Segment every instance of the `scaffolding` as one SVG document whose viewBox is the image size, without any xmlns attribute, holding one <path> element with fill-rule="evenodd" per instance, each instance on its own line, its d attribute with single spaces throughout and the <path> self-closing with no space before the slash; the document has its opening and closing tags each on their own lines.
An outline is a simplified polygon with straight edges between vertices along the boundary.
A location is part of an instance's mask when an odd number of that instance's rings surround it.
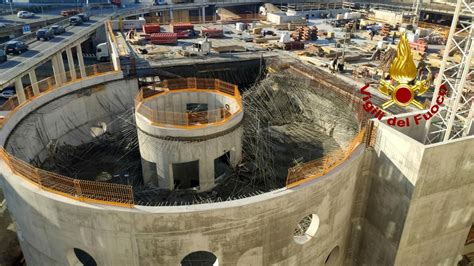
<svg viewBox="0 0 474 266">
<path fill-rule="evenodd" d="M 474 49 L 474 25 L 473 21 L 474 15 L 474 2 L 471 0 L 458 0 L 452 22 L 439 74 L 435 82 L 435 88 L 429 112 L 434 113 L 437 103 L 438 96 L 440 96 L 440 88 L 443 86 L 448 92 L 444 100 L 444 104 L 435 115 L 431 119 L 427 121 L 426 128 L 425 143 L 429 144 L 438 142 L 442 142 L 466 136 L 472 131 L 472 120 L 474 112 L 472 81 L 469 80 L 473 73 L 472 64 Z M 460 55 L 460 60 L 455 60 L 451 55 L 456 53 Z M 468 18 L 465 21 L 461 18 Z"/>
</svg>

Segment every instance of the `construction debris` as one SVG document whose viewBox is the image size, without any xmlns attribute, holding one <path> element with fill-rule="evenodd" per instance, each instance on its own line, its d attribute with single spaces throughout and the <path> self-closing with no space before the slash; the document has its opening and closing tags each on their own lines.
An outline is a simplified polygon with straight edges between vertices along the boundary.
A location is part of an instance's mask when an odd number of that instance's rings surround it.
<svg viewBox="0 0 474 266">
<path fill-rule="evenodd" d="M 194 204 L 216 202 L 236 199 L 256 195 L 285 186 L 288 168 L 307 161 L 319 158 L 325 154 L 340 148 L 340 141 L 350 140 L 359 127 L 353 112 L 336 98 L 331 91 L 318 87 L 304 79 L 285 72 L 281 74 L 271 74 L 242 94 L 246 115 L 242 125 L 244 130 L 243 143 L 243 161 L 234 169 L 229 169 L 223 178 L 218 180 L 216 188 L 208 192 L 198 193 L 192 189 L 169 190 L 143 184 L 140 154 L 138 150 L 138 138 L 132 109 L 115 115 L 116 119 L 106 125 L 93 125 L 95 138 L 91 141 L 78 146 L 64 145 L 58 142 L 51 142 L 48 146 L 49 154 L 47 159 L 41 164 L 42 168 L 63 175 L 81 179 L 133 185 L 135 204 L 151 206 Z M 175 150 L 180 141 L 168 141 L 158 148 L 165 150 Z M 107 128 L 119 129 L 113 133 L 108 133 Z"/>
<path fill-rule="evenodd" d="M 411 42 L 409 43 L 411 48 L 412 49 L 421 53 L 424 54 L 427 49 L 428 45 L 427 41 L 423 39 L 420 39 L 415 42 Z"/>
</svg>

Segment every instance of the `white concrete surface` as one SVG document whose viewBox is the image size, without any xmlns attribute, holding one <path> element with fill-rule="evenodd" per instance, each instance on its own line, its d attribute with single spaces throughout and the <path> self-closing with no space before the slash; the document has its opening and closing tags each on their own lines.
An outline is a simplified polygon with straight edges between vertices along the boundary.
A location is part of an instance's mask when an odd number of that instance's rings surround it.
<svg viewBox="0 0 474 266">
<path fill-rule="evenodd" d="M 188 184 L 189 179 L 199 180 L 198 191 L 207 191 L 213 188 L 217 177 L 215 171 L 215 160 L 228 152 L 230 166 L 235 167 L 242 159 L 242 138 L 243 130 L 239 125 L 243 117 L 243 111 L 237 99 L 229 95 L 210 91 L 174 91 L 163 94 L 159 94 L 148 99 L 143 100 L 142 104 L 149 108 L 158 112 L 169 112 L 170 121 L 173 121 L 173 113 L 186 114 L 187 104 L 192 103 L 206 104 L 209 111 L 227 107 L 232 116 L 227 120 L 214 123 L 204 124 L 197 127 L 184 127 L 171 124 L 156 124 L 144 117 L 139 111 L 135 111 L 143 174 L 145 183 L 158 185 L 158 187 L 173 190 L 176 182 Z M 197 170 L 189 168 L 180 171 L 188 171 L 188 178 L 182 180 L 181 174 L 177 173 L 178 164 L 189 163 L 198 163 Z"/>
<path fill-rule="evenodd" d="M 322 265 L 333 248 L 339 245 L 341 250 L 336 260 L 339 265 L 346 248 L 355 180 L 361 161 L 362 149 L 358 149 L 353 158 L 336 169 L 332 174 L 291 190 L 282 189 L 246 199 L 214 204 L 172 207 L 137 207 L 130 209 L 83 203 L 43 191 L 11 173 L 1 161 L 3 186 L 9 206 L 17 224 L 22 248 L 29 265 L 68 265 L 67 253 L 73 248 L 80 248 L 90 253 L 99 265 L 179 265 L 182 258 L 194 251 L 207 250 L 216 255 L 222 265 L 246 265 L 250 261 L 255 265 Z M 319 228 L 314 237 L 304 244 L 297 244 L 293 238 L 293 231 L 299 220 L 313 212 L 321 218 Z"/>
</svg>

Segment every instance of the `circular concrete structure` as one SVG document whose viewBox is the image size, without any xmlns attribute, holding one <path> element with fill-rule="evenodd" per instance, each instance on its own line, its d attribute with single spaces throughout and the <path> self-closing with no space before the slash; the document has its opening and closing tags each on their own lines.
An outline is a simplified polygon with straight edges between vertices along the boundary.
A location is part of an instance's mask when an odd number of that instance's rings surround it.
<svg viewBox="0 0 474 266">
<path fill-rule="evenodd" d="M 206 191 L 214 188 L 216 179 L 224 176 L 227 168 L 233 168 L 240 162 L 242 155 L 242 130 L 240 126 L 243 116 L 243 110 L 239 92 L 236 86 L 219 80 L 207 79 L 183 79 L 165 81 L 166 86 L 176 87 L 172 90 L 163 87 L 158 91 L 147 91 L 148 98 L 143 97 L 145 89 L 140 92 L 137 98 L 135 113 L 144 181 L 166 189 L 182 189 L 193 188 L 199 191 Z M 181 83 L 186 84 L 181 88 L 175 88 Z M 226 91 L 224 88 L 234 88 L 234 90 Z"/>
<path fill-rule="evenodd" d="M 352 204 L 356 191 L 356 179 L 363 166 L 362 147 L 350 151 L 350 156 L 327 174 L 290 189 L 286 187 L 242 199 L 205 204 L 181 206 L 162 206 L 152 207 L 136 205 L 127 196 L 131 186 L 106 184 L 100 182 L 82 181 L 50 173 L 29 165 L 24 162 L 42 161 L 48 154 L 47 145 L 52 139 L 67 144 L 77 144 L 83 140 L 71 133 L 94 127 L 102 122 L 116 119 L 117 114 L 133 105 L 132 99 L 138 90 L 137 80 L 123 80 L 121 73 L 111 73 L 79 82 L 65 85 L 24 104 L 6 119 L 0 132 L 0 144 L 7 150 L 1 152 L 0 166 L 2 178 L 2 186 L 11 212 L 15 218 L 20 242 L 28 265 L 76 265 L 80 263 L 91 262 L 101 265 L 178 265 L 196 261 L 213 265 L 324 265 L 326 260 L 342 265 L 350 231 Z M 216 136 L 197 145 L 216 146 L 216 154 L 206 151 L 213 157 L 239 146 L 238 124 L 242 117 L 242 112 L 233 112 L 225 124 L 212 128 L 211 124 L 196 128 L 196 137 L 205 136 L 213 129 Z M 136 114 L 138 128 L 157 134 L 156 142 L 184 137 L 175 127 L 161 125 L 152 126 L 146 118 Z M 217 145 L 221 137 L 236 139 L 235 143 L 225 147 Z M 45 140 L 37 143 L 25 143 L 25 139 L 39 139 L 41 135 Z M 104 104 L 105 99 L 119 99 L 123 106 L 116 103 Z M 212 92 L 208 92 L 207 99 L 216 99 Z M 109 132 L 120 129 L 106 127 Z M 192 92 L 183 98 L 193 97 Z M 86 138 L 95 138 L 88 133 Z M 158 138 L 163 133 L 167 138 Z M 223 100 L 219 103 L 231 104 Z M 11 155 L 19 156 L 20 161 Z"/>
</svg>

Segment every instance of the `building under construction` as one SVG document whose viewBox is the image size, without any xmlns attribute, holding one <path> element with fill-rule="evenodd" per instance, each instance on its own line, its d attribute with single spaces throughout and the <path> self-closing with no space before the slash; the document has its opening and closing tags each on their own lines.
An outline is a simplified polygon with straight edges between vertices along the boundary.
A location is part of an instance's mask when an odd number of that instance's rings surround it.
<svg viewBox="0 0 474 266">
<path fill-rule="evenodd" d="M 422 25 L 412 31 L 404 24 L 407 18 L 416 28 L 422 15 L 431 12 L 418 5 L 407 7 L 408 11 L 386 10 L 399 27 L 368 23 L 371 33 L 354 29 L 360 24 L 359 15 L 377 22 L 378 8 L 361 14 L 359 5 L 345 3 L 265 4 L 260 15 L 243 16 L 236 7 L 219 10 L 220 20 L 199 24 L 205 34 L 197 41 L 193 41 L 195 22 L 179 22 L 186 30 L 159 35 L 140 33 L 136 26 L 150 24 L 159 31 L 179 28 L 169 17 L 149 14 L 140 19 L 132 17 L 108 21 L 105 25 L 111 62 L 95 65 L 77 75 L 73 67 L 67 69 L 64 82 L 58 83 L 58 75 L 28 86 L 0 107 L 0 171 L 2 187 L 26 263 L 32 265 L 474 265 L 474 147 L 472 58 L 474 51 L 473 1 L 459 0 L 451 15 L 454 21 L 444 42 L 438 68 L 433 55 L 418 55 L 424 40 L 439 40 L 447 32 L 441 22 L 426 38 L 421 38 Z M 172 35 L 177 44 L 159 43 Z M 440 47 L 426 43 L 426 52 Z M 336 23 L 344 23 L 343 29 L 337 29 Z M 248 45 L 246 34 L 254 40 Z"/>
</svg>

